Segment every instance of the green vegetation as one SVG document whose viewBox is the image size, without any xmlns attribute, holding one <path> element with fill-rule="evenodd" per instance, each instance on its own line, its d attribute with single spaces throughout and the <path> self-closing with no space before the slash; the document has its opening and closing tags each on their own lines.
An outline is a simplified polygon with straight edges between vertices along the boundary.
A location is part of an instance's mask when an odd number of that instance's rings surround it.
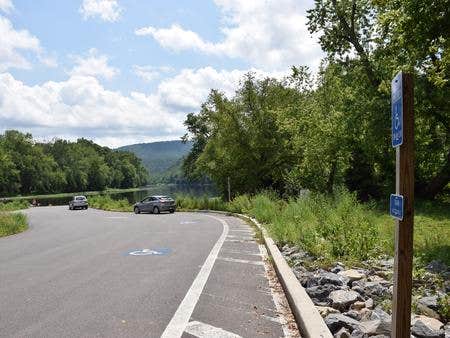
<svg viewBox="0 0 450 338">
<path fill-rule="evenodd" d="M 448 0 L 429 3 L 418 0 L 378 1 L 357 0 L 353 1 L 316 0 L 308 15 L 310 32 L 321 34 L 320 43 L 326 56 L 316 77 L 312 77 L 306 67 L 293 67 L 291 75 L 283 80 L 269 79 L 257 79 L 251 72 L 242 80 L 233 97 L 228 97 L 223 93 L 213 89 L 198 114 L 189 114 L 185 122 L 189 133 L 184 139 L 193 141 L 192 149 L 186 158 L 183 167 L 186 175 L 193 179 L 206 175 L 214 181 L 225 197 L 229 176 L 233 195 L 254 194 L 265 189 L 275 189 L 280 196 L 297 196 L 302 189 L 323 192 L 332 192 L 334 187 L 344 185 L 364 200 L 383 198 L 393 191 L 395 175 L 395 153 L 391 146 L 390 133 L 390 85 L 392 77 L 400 70 L 414 73 L 415 96 L 416 196 L 427 199 L 434 199 L 450 188 L 450 4 Z"/>
<path fill-rule="evenodd" d="M 0 202 L 0 212 L 5 211 L 11 211 L 24 209 L 28 208 L 29 204 L 28 201 L 22 200 L 15 200 L 17 201 L 5 202 Z"/>
<path fill-rule="evenodd" d="M 97 195 L 89 198 L 89 205 L 94 208 L 111 211 L 132 211 L 132 206 L 127 199 L 114 200 L 108 195 Z"/>
<path fill-rule="evenodd" d="M 148 174 L 138 158 L 132 153 L 112 150 L 106 147 L 102 147 L 86 139 L 80 139 L 75 142 L 71 142 L 63 140 L 55 140 L 49 143 L 39 143 L 33 140 L 31 135 L 8 129 L 4 134 L 0 134 L 0 196 L 8 196 L 67 192 L 104 190 L 108 187 L 117 188 L 129 188 L 141 186 L 147 183 Z"/>
<path fill-rule="evenodd" d="M 28 228 L 26 216 L 20 213 L 10 213 L 0 212 L 0 237 L 6 236 L 18 233 L 24 231 Z"/>
<path fill-rule="evenodd" d="M 190 142 L 185 143 L 176 140 L 174 141 L 170 141 L 147 143 L 128 145 L 117 149 L 131 152 L 141 159 L 143 164 L 152 175 L 150 179 L 150 183 L 186 183 L 186 179 L 183 174 L 182 169 L 182 160 L 189 152 L 192 146 Z"/>
<path fill-rule="evenodd" d="M 336 260 L 358 262 L 385 254 L 393 256 L 394 244 L 394 221 L 390 216 L 376 208 L 375 204 L 363 204 L 357 200 L 355 193 L 351 193 L 344 189 L 338 189 L 333 195 L 313 193 L 303 197 L 293 198 L 286 200 L 279 199 L 274 192 L 266 192 L 254 196 L 244 195 L 238 196 L 231 203 L 226 203 L 217 198 L 197 198 L 182 196 L 177 196 L 177 206 L 179 210 L 208 209 L 244 213 L 252 216 L 262 223 L 279 245 L 287 244 L 295 245 L 312 254 L 323 262 L 331 262 Z M 440 260 L 450 266 L 450 205 L 445 203 L 432 205 L 426 202 L 420 202 L 417 206 L 417 214 L 415 218 L 414 253 L 417 265 L 423 265 L 435 259 Z"/>
</svg>

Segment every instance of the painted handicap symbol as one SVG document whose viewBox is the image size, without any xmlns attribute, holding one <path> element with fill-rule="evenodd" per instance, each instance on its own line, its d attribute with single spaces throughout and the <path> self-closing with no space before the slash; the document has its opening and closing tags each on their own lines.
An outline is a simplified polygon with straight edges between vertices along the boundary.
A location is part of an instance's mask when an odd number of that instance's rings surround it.
<svg viewBox="0 0 450 338">
<path fill-rule="evenodd" d="M 158 249 L 152 250 L 154 249 L 148 249 L 134 250 L 127 253 L 128 255 L 137 256 L 148 256 L 153 255 L 157 256 L 168 255 L 166 254 L 170 253 L 170 249 L 166 248 L 161 248 L 163 249 Z"/>
</svg>

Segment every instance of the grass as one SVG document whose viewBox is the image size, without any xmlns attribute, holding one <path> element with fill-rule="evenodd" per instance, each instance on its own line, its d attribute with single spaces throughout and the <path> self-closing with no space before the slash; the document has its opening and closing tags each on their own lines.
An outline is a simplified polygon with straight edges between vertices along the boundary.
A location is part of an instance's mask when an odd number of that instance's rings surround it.
<svg viewBox="0 0 450 338">
<path fill-rule="evenodd" d="M 89 198 L 89 205 L 94 208 L 111 211 L 132 211 L 132 206 L 127 199 L 114 200 L 108 195 L 97 195 Z"/>
<path fill-rule="evenodd" d="M 392 256 L 394 251 L 394 221 L 389 215 L 374 204 L 364 204 L 359 202 L 355 195 L 343 189 L 338 189 L 334 195 L 314 194 L 288 200 L 279 199 L 273 192 L 264 192 L 253 196 L 247 195 L 238 196 L 231 202 L 225 202 L 219 198 L 197 197 L 182 195 L 176 196 L 177 210 L 216 210 L 247 214 L 254 217 L 263 224 L 279 245 L 288 244 L 297 246 L 315 256 L 318 262 L 326 263 L 338 260 L 354 264 L 372 258 L 384 255 Z M 416 264 L 422 266 L 433 260 L 440 260 L 450 266 L 450 205 L 446 202 L 430 202 L 418 201 L 416 208 L 414 236 L 414 253 Z M 132 211 L 132 207 L 127 200 L 114 200 L 106 195 L 90 197 L 90 205 L 95 208 L 116 211 Z"/>
<path fill-rule="evenodd" d="M 10 213 L 0 212 L 0 237 L 2 237 L 18 233 L 24 231 L 28 228 L 27 219 L 25 215 L 20 213 Z"/>
<path fill-rule="evenodd" d="M 29 207 L 29 205 L 28 201 L 22 200 L 15 200 L 17 201 L 4 202 L 0 202 L 0 212 L 3 211 L 11 211 L 25 209 Z"/>
</svg>

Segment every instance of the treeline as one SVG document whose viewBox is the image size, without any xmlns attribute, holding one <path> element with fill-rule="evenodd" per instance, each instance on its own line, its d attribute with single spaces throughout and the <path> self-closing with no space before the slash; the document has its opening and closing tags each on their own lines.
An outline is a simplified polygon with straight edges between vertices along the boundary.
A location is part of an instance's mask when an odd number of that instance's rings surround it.
<svg viewBox="0 0 450 338">
<path fill-rule="evenodd" d="M 434 198 L 450 187 L 450 1 L 423 2 L 419 0 L 375 1 L 356 0 L 350 1 L 316 0 L 315 7 L 308 12 L 308 24 L 310 32 L 321 34 L 320 43 L 326 55 L 316 76 L 311 76 L 306 67 L 292 67 L 292 75 L 281 81 L 273 79 L 258 80 L 251 74 L 247 74 L 231 99 L 213 89 L 198 114 L 189 114 L 185 122 L 189 132 L 183 139 L 193 141 L 193 146 L 183 165 L 185 174 L 193 179 L 206 175 L 215 181 L 225 195 L 229 176 L 233 194 L 252 193 L 269 188 L 285 195 L 295 195 L 305 188 L 317 191 L 332 191 L 334 186 L 345 185 L 362 199 L 385 197 L 395 189 L 395 153 L 391 146 L 390 133 L 390 83 L 394 75 L 401 70 L 414 73 L 415 98 L 416 193 L 421 197 Z"/>
<path fill-rule="evenodd" d="M 142 186 L 147 183 L 148 175 L 140 160 L 133 154 L 128 152 L 111 150 L 110 148 L 100 146 L 91 141 L 84 139 L 78 139 L 75 143 L 59 139 L 49 143 L 41 143 L 34 141 L 31 134 L 26 134 L 13 130 L 9 130 L 0 135 L 0 196 L 10 196 L 22 194 L 72 192 L 94 190 L 103 190 L 108 187 L 113 188 L 126 188 Z"/>
</svg>

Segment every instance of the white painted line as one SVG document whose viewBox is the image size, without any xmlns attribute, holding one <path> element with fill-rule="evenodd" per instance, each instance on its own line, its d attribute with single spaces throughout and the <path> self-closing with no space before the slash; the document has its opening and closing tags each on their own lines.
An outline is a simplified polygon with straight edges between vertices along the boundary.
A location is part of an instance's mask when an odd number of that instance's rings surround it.
<svg viewBox="0 0 450 338">
<path fill-rule="evenodd" d="M 223 232 L 212 249 L 205 261 L 202 267 L 175 313 L 160 338 L 177 338 L 181 337 L 188 323 L 194 309 L 198 301 L 212 269 L 215 261 L 228 233 L 229 228 L 227 222 L 217 217 L 206 215 L 204 216 L 209 217 L 221 222 L 223 226 Z"/>
<path fill-rule="evenodd" d="M 203 338 L 243 338 L 240 336 L 235 334 L 217 327 L 216 327 L 196 321 L 191 321 L 187 326 L 185 332 L 186 332 L 196 337 Z"/>
<path fill-rule="evenodd" d="M 218 257 L 219 260 L 230 262 L 241 263 L 257 265 L 263 265 L 265 264 L 261 261 L 253 261 L 241 259 L 237 259 L 224 257 Z"/>
<path fill-rule="evenodd" d="M 255 253 L 255 252 L 244 251 L 234 250 L 227 250 L 223 249 L 225 250 L 220 251 L 225 254 L 238 254 L 245 255 L 260 256 L 261 258 L 262 254 L 259 252 Z"/>
<path fill-rule="evenodd" d="M 226 242 L 232 242 L 247 243 L 252 243 L 254 242 L 253 238 L 252 240 L 243 240 L 231 239 L 227 239 Z"/>
<path fill-rule="evenodd" d="M 227 238 L 227 239 L 231 238 L 232 239 L 249 240 L 253 240 L 255 238 L 251 237 L 244 237 L 232 235 L 228 235 Z"/>
</svg>

